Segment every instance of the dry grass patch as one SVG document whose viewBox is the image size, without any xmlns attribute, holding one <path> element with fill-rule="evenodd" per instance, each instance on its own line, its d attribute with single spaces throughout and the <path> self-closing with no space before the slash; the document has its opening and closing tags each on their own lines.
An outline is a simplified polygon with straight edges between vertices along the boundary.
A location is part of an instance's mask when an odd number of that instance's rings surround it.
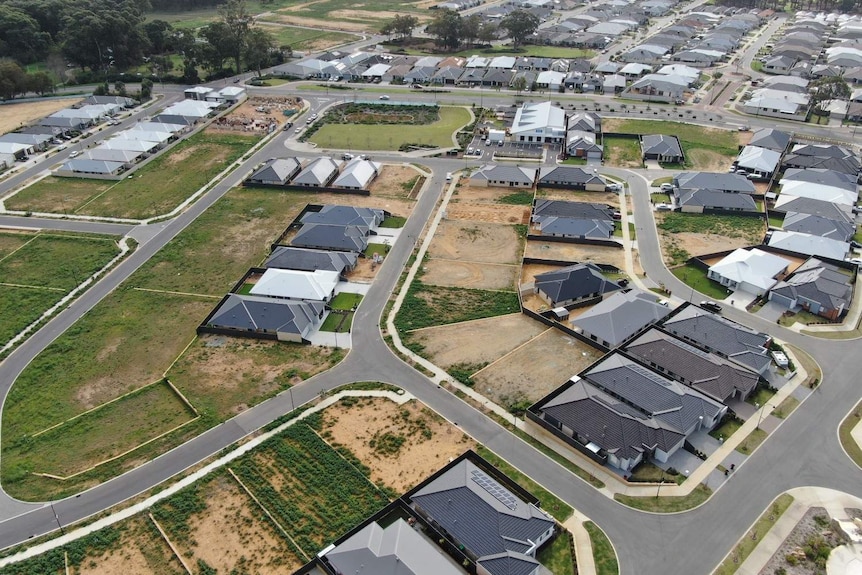
<svg viewBox="0 0 862 575">
<path fill-rule="evenodd" d="M 498 290 L 514 290 L 518 272 L 518 266 L 509 264 L 483 264 L 464 261 L 430 259 L 426 264 L 423 279 L 425 283 L 443 286 L 462 287 Z"/>
<path fill-rule="evenodd" d="M 71 107 L 81 101 L 80 99 L 73 99 L 64 98 L 60 99 L 49 99 L 31 102 L 17 103 L 7 104 L 2 107 L 3 112 L 0 116 L 0 133 L 5 133 L 14 130 L 62 109 Z"/>
<path fill-rule="evenodd" d="M 613 265 L 621 270 L 625 270 L 625 253 L 623 249 L 604 246 L 581 244 L 570 244 L 536 241 L 527 241 L 525 257 L 539 258 L 582 263 L 589 263 Z"/>
<path fill-rule="evenodd" d="M 494 224 L 475 222 L 463 222 L 443 220 L 438 227 L 429 250 L 430 257 L 478 262 L 516 264 L 520 262 L 521 252 L 521 241 L 514 227 Z"/>
<path fill-rule="evenodd" d="M 379 175 L 372 183 L 370 187 L 372 197 L 390 196 L 397 198 L 407 198 L 412 190 L 413 183 L 422 177 L 414 167 L 406 165 L 399 165 L 387 164 L 382 167 Z"/>
<path fill-rule="evenodd" d="M 456 427 L 417 401 L 411 401 L 401 406 L 385 398 L 345 398 L 340 403 L 326 409 L 323 415 L 323 435 L 334 444 L 345 447 L 371 470 L 371 480 L 401 493 L 410 489 L 466 450 L 475 448 L 476 443 Z"/>
<path fill-rule="evenodd" d="M 578 191 L 557 189 L 548 189 L 542 188 L 537 191 L 537 196 L 544 199 L 559 200 L 573 202 L 596 203 L 613 206 L 614 209 L 619 209 L 620 205 L 618 193 L 604 192 Z"/>
<path fill-rule="evenodd" d="M 522 206 L 498 204 L 463 203 L 450 204 L 447 210 L 447 220 L 461 220 L 499 224 L 528 224 L 530 216 L 530 206 Z"/>
<path fill-rule="evenodd" d="M 160 575 L 182 575 L 186 573 L 179 561 L 149 519 L 144 515 L 139 515 L 125 522 L 122 535 L 115 547 L 97 556 L 88 557 L 76 568 L 71 568 L 70 573 L 78 575 L 115 575 L 119 573 L 126 575 L 150 575 L 158 573 Z"/>
</svg>

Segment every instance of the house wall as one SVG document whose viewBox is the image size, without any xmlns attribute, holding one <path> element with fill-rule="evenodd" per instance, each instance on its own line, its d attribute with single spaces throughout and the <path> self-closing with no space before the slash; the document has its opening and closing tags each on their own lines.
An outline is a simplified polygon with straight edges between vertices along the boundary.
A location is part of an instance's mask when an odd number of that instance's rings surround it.
<svg viewBox="0 0 862 575">
<path fill-rule="evenodd" d="M 704 206 L 685 205 L 681 205 L 680 211 L 686 213 L 694 213 L 701 214 L 704 210 Z"/>
</svg>

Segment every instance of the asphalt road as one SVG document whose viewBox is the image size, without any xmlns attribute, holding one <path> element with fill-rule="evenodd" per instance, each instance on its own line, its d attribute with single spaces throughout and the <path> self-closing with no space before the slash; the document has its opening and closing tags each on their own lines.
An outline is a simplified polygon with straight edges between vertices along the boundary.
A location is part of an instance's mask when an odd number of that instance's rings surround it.
<svg viewBox="0 0 862 575">
<path fill-rule="evenodd" d="M 38 230 L 45 230 L 94 233 L 123 236 L 131 232 L 135 226 L 124 224 L 116 224 L 67 219 L 40 218 L 17 216 L 0 215 L 0 228 L 12 228 Z"/>
</svg>

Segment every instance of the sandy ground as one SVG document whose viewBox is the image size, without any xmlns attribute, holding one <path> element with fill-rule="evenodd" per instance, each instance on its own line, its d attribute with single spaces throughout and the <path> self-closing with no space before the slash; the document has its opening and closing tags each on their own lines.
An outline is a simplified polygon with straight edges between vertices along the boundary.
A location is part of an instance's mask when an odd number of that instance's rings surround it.
<svg viewBox="0 0 862 575">
<path fill-rule="evenodd" d="M 558 270 L 561 266 L 551 265 L 527 264 L 522 267 L 520 279 L 521 284 L 526 283 L 533 282 L 536 275 L 552 271 Z"/>
<path fill-rule="evenodd" d="M 431 258 L 462 260 L 474 262 L 518 264 L 521 258 L 521 243 L 513 226 L 498 224 L 445 220 L 440 222 L 430 247 L 429 254 Z"/>
<path fill-rule="evenodd" d="M 293 554 L 282 537 L 269 522 L 262 519 L 260 511 L 249 497 L 229 476 L 225 475 L 209 483 L 204 494 L 208 506 L 204 511 L 193 516 L 188 521 L 191 545 L 178 545 L 182 554 L 193 558 L 187 562 L 195 565 L 200 558 L 221 573 L 228 573 L 235 569 L 242 567 L 244 571 L 265 575 L 274 575 L 291 571 L 302 565 L 302 561 Z"/>
<path fill-rule="evenodd" d="M 388 196 L 407 199 L 411 190 L 405 190 L 403 186 L 415 178 L 420 175 L 413 166 L 403 165 L 392 165 L 388 164 L 383 166 L 378 176 L 372 183 L 370 187 L 372 197 Z"/>
<path fill-rule="evenodd" d="M 570 244 L 535 241 L 528 241 L 525 256 L 528 257 L 559 260 L 573 262 L 589 262 L 613 265 L 620 269 L 625 269 L 625 253 L 623 249 L 603 246 L 598 246 L 583 244 Z"/>
<path fill-rule="evenodd" d="M 97 557 L 88 558 L 76 569 L 71 569 L 70 573 L 82 575 L 115 575 L 119 573 L 126 575 L 182 575 L 186 573 L 164 540 L 157 532 L 147 517 L 143 515 L 132 519 L 126 523 L 124 532 L 117 547 Z"/>
<path fill-rule="evenodd" d="M 411 331 L 410 338 L 425 346 L 425 355 L 437 365 L 446 368 L 458 364 L 468 364 L 473 365 L 493 362 L 547 329 L 545 326 L 519 313 L 490 318 Z"/>
<path fill-rule="evenodd" d="M 703 234 L 684 232 L 683 233 L 667 234 L 661 234 L 660 239 L 665 260 L 669 261 L 667 248 L 674 243 L 679 247 L 686 250 L 692 257 L 701 254 L 706 254 L 724 251 L 752 245 L 752 240 L 742 237 L 732 238 L 716 234 Z"/>
<path fill-rule="evenodd" d="M 475 448 L 476 443 L 456 427 L 415 400 L 401 406 L 383 398 L 361 398 L 350 406 L 343 403 L 327 408 L 324 413 L 324 429 L 331 434 L 329 441 L 346 447 L 371 469 L 371 479 L 376 483 L 382 483 L 400 493 L 408 490 L 468 449 Z M 383 453 L 371 446 L 375 439 L 386 433 L 405 439 L 396 453 Z"/>
<path fill-rule="evenodd" d="M 356 268 L 352 271 L 345 275 L 349 281 L 354 281 L 365 282 L 373 280 L 379 270 L 380 264 L 374 264 L 371 258 L 359 258 Z"/>
<path fill-rule="evenodd" d="M 61 109 L 68 108 L 81 101 L 80 99 L 73 99 L 65 98 L 63 99 L 52 99 L 33 102 L 16 103 L 4 105 L 0 108 L 0 133 L 5 133 L 14 130 L 30 123 L 35 120 L 42 118 Z"/>
<path fill-rule="evenodd" d="M 575 202 L 596 203 L 609 205 L 616 209 L 620 208 L 619 195 L 616 193 L 579 191 L 555 189 L 543 189 L 538 190 L 537 196 L 544 199 L 561 200 Z"/>
<path fill-rule="evenodd" d="M 271 125 L 279 126 L 289 119 L 283 115 L 283 111 L 288 109 L 299 110 L 302 102 L 297 98 L 285 97 L 250 97 L 227 115 L 216 120 L 206 131 L 210 133 L 266 133 Z"/>
<path fill-rule="evenodd" d="M 530 216 L 530 208 L 526 206 L 516 206 L 501 204 L 460 203 L 449 205 L 447 209 L 447 219 L 473 221 L 492 223 L 521 224 L 528 224 Z"/>
<path fill-rule="evenodd" d="M 600 358 L 602 354 L 595 349 L 555 329 L 546 329 L 545 332 L 474 375 L 475 389 L 501 405 L 508 406 L 525 400 L 533 403 Z"/>
<path fill-rule="evenodd" d="M 461 287 L 510 291 L 515 289 L 519 266 L 506 264 L 491 264 L 449 260 L 432 259 L 427 262 L 422 280 L 425 283 L 449 287 Z"/>
</svg>

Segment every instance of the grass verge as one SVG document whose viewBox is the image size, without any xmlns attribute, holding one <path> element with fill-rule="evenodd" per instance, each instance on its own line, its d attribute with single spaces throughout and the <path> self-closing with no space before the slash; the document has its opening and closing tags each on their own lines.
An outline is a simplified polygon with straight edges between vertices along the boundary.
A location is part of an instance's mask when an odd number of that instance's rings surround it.
<svg viewBox="0 0 862 575">
<path fill-rule="evenodd" d="M 749 455 L 768 437 L 767 433 L 761 429 L 755 429 L 738 444 L 735 450 L 744 454 Z"/>
<path fill-rule="evenodd" d="M 760 516 L 753 526 L 739 541 L 727 557 L 716 570 L 713 575 L 733 575 L 745 560 L 762 540 L 781 516 L 793 502 L 793 497 L 787 494 L 782 494 L 771 504 L 769 509 Z"/>
<path fill-rule="evenodd" d="M 710 496 L 712 492 L 709 488 L 699 483 L 690 494 L 685 496 L 663 496 L 657 498 L 653 496 L 631 496 L 620 494 L 615 494 L 614 499 L 622 504 L 639 510 L 660 513 L 672 513 L 684 511 L 694 508 L 706 501 Z"/>
<path fill-rule="evenodd" d="M 849 415 L 844 419 L 839 427 L 839 438 L 844 449 L 857 466 L 862 467 L 862 446 L 859 445 L 852 436 L 852 429 L 862 421 L 862 402 L 859 402 Z"/>
<path fill-rule="evenodd" d="M 723 299 L 728 296 L 726 289 L 718 283 L 708 278 L 706 272 L 692 265 L 685 265 L 671 270 L 674 276 L 700 293 L 712 299 Z"/>
<path fill-rule="evenodd" d="M 591 521 L 585 521 L 583 524 L 588 533 L 590 538 L 597 575 L 618 575 L 619 571 L 618 562 L 616 554 L 610 541 L 605 534 L 596 524 Z"/>
<path fill-rule="evenodd" d="M 541 549 L 537 555 L 536 559 L 554 575 L 576 575 L 569 536 L 568 532 L 563 532 L 556 537 L 552 542 Z"/>
</svg>

